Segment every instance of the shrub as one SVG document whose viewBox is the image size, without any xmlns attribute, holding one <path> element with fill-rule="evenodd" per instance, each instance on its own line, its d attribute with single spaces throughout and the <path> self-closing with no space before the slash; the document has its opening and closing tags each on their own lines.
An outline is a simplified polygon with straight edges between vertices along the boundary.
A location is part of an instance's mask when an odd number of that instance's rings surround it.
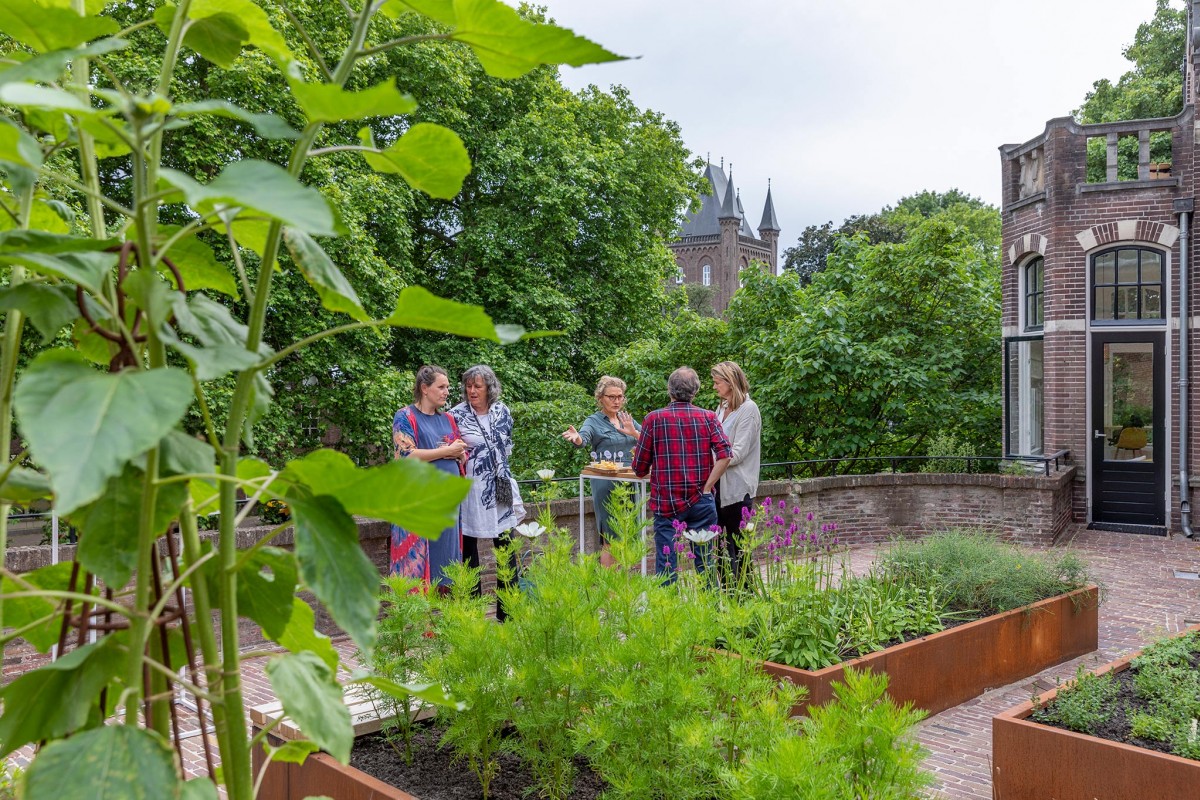
<svg viewBox="0 0 1200 800">
<path fill-rule="evenodd" d="M 891 578 L 938 584 L 951 610 L 971 610 L 987 616 L 1023 606 L 1079 588 L 1092 582 L 1086 564 L 1072 551 L 1033 553 L 1000 541 L 995 536 L 978 531 L 956 530 L 927 536 L 917 541 L 897 541 L 878 559 L 881 572 Z"/>
<path fill-rule="evenodd" d="M 1087 671 L 1084 665 L 1080 663 L 1074 681 L 1059 691 L 1055 701 L 1046 707 L 1034 713 L 1033 718 L 1039 721 L 1056 724 L 1081 733 L 1093 733 L 1098 725 L 1112 717 L 1113 705 L 1119 691 L 1119 687 L 1112 673 L 1097 675 Z"/>
</svg>

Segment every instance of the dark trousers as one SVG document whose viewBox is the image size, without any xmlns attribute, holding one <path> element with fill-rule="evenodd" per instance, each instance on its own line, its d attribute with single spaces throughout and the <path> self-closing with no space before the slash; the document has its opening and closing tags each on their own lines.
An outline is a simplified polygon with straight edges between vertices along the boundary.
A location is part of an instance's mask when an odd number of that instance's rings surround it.
<svg viewBox="0 0 1200 800">
<path fill-rule="evenodd" d="M 469 566 L 475 569 L 481 569 L 481 562 L 479 548 L 480 538 L 464 535 L 462 548 L 464 562 Z M 512 533 L 509 529 L 500 533 L 498 537 L 492 540 L 494 550 L 501 547 L 508 548 L 512 543 Z M 506 621 L 507 615 L 502 601 L 497 595 L 496 620 L 500 622 Z M 497 571 L 497 588 L 511 588 L 511 582 L 501 580 Z M 482 581 L 476 583 L 474 591 L 476 596 L 482 596 Z"/>
<path fill-rule="evenodd" d="M 740 528 L 742 521 L 743 510 L 748 509 L 752 506 L 753 502 L 749 494 L 745 494 L 741 501 L 722 506 L 721 488 L 718 482 L 716 489 L 718 512 L 718 521 L 724 533 L 724 539 L 729 557 L 730 573 L 735 580 L 740 579 L 742 568 L 742 553 L 739 543 L 741 535 Z"/>
</svg>

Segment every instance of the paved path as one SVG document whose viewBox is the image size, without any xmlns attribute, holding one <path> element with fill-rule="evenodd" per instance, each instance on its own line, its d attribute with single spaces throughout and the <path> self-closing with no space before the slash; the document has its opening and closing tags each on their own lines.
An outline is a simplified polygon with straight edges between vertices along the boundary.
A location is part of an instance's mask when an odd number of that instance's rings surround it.
<svg viewBox="0 0 1200 800">
<path fill-rule="evenodd" d="M 992 800 L 990 775 L 991 717 L 998 712 L 1028 699 L 1033 693 L 1053 687 L 1059 681 L 1073 676 L 1079 663 L 1089 667 L 1110 661 L 1200 619 L 1200 581 L 1174 577 L 1174 570 L 1200 574 L 1200 542 L 1078 529 L 1070 537 L 1069 543 L 1088 561 L 1104 592 L 1100 610 L 1099 651 L 1046 670 L 1036 676 L 992 691 L 922 722 L 918 737 L 929 753 L 924 765 L 937 777 L 933 798 Z M 248 661 L 243 669 L 248 707 L 275 699 L 262 671 L 262 658 Z M 199 731 L 185 742 L 189 772 L 205 774 Z M 851 563 L 856 572 L 868 568 L 876 553 L 873 545 L 852 550 Z M 335 642 L 346 660 L 352 659 L 354 646 L 344 639 Z M 28 749 L 15 755 L 18 763 L 28 760 Z"/>
</svg>

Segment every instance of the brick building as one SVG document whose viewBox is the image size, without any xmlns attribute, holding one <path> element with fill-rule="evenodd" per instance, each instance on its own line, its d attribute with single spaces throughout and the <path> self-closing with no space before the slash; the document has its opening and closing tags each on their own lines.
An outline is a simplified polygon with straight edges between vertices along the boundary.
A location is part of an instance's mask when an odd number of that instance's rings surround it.
<svg viewBox="0 0 1200 800">
<path fill-rule="evenodd" d="M 777 270 L 778 243 L 780 231 L 769 186 L 757 237 L 750 227 L 732 176 L 732 164 L 727 177 L 723 163 L 718 167 L 708 163 L 704 174 L 712 192 L 702 196 L 700 210 L 687 214 L 678 240 L 668 245 L 674 253 L 679 270 L 675 280 L 677 285 L 696 284 L 716 287 L 713 302 L 716 312 L 723 312 L 740 284 L 739 272 L 755 261 L 766 264 L 773 273 Z"/>
<path fill-rule="evenodd" d="M 1036 455 L 1068 450 L 1078 468 L 1072 503 L 1074 519 L 1102 528 L 1140 532 L 1191 532 L 1190 492 L 1196 484 L 1198 450 L 1195 433 L 1197 343 L 1191 309 L 1196 276 L 1190 231 L 1199 186 L 1195 166 L 1200 137 L 1196 119 L 1197 51 L 1200 47 L 1200 0 L 1190 1 L 1184 108 L 1176 117 L 1083 125 L 1068 117 L 1049 120 L 1043 133 L 1023 144 L 1001 146 L 1003 243 L 1004 435 L 1006 455 Z"/>
</svg>

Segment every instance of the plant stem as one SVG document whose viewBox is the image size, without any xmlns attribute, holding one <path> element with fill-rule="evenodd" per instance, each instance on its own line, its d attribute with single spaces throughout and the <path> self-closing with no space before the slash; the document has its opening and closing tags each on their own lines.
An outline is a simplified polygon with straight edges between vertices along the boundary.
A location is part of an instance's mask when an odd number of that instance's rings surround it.
<svg viewBox="0 0 1200 800">
<path fill-rule="evenodd" d="M 227 708 L 228 748 L 222 750 L 226 789 L 230 800 L 252 800 L 253 788 L 240 670 L 237 588 L 236 485 L 222 481 L 220 488 L 221 517 L 218 544 L 221 571 L 218 584 L 223 662 L 222 695 Z M 272 277 L 279 250 L 282 226 L 277 219 L 271 223 L 259 268 L 248 325 L 246 349 L 256 354 L 262 341 Z M 240 372 L 231 402 L 220 458 L 221 473 L 236 477 L 243 429 L 255 390 L 254 383 L 258 370 Z M 352 36 L 330 83 L 343 87 L 350 74 L 364 42 L 373 12 L 371 3 L 365 3 L 357 16 Z M 293 148 L 288 170 L 293 177 L 299 178 L 310 149 L 323 127 L 322 123 L 309 123 Z"/>
</svg>

